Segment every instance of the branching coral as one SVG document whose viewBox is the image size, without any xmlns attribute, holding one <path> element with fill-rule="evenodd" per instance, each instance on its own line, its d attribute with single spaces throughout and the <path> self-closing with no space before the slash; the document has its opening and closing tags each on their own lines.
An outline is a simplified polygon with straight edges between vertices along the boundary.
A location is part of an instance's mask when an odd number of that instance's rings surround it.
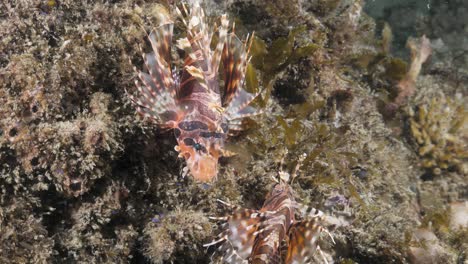
<svg viewBox="0 0 468 264">
<path fill-rule="evenodd" d="M 411 113 L 410 124 L 411 133 L 417 145 L 417 152 L 421 159 L 421 166 L 426 169 L 437 175 L 441 174 L 442 170 L 451 169 L 457 169 L 466 173 L 467 169 L 466 164 L 468 158 L 467 143 L 467 136 L 468 134 L 466 101 L 459 99 L 453 99 L 441 97 L 432 99 L 429 103 L 419 105 L 416 112 Z"/>
</svg>

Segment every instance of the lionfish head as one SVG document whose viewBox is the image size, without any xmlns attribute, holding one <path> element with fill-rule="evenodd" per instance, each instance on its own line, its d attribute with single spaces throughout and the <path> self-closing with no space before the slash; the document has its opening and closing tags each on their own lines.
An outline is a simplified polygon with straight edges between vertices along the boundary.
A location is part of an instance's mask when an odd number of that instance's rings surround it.
<svg viewBox="0 0 468 264">
<path fill-rule="evenodd" d="M 175 133 L 177 138 L 178 144 L 176 148 L 179 152 L 179 157 L 184 157 L 191 175 L 196 179 L 202 181 L 209 181 L 216 177 L 217 173 L 218 160 L 221 155 L 222 157 L 222 148 L 225 136 L 224 133 L 213 132 L 203 129 L 205 125 L 201 122 L 195 121 L 186 121 L 178 124 L 178 128 L 175 129 Z M 197 129 L 190 130 L 196 127 Z"/>
<path fill-rule="evenodd" d="M 287 183 L 281 182 L 280 183 L 276 183 L 269 193 L 267 195 L 266 199 L 269 200 L 281 200 L 283 196 L 292 197 L 292 193 L 293 193 L 292 189 Z"/>
</svg>

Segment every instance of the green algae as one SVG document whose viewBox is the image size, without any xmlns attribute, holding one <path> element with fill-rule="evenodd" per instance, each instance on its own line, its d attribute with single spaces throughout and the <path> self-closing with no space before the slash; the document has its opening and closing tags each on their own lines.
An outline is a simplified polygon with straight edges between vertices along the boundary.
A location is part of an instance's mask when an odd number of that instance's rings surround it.
<svg viewBox="0 0 468 264">
<path fill-rule="evenodd" d="M 383 65 L 385 69 L 384 76 L 394 82 L 402 80 L 405 75 L 407 72 L 407 63 L 402 60 L 398 58 L 389 58 L 385 60 L 384 59 Z"/>
<path fill-rule="evenodd" d="M 302 58 L 311 56 L 315 51 L 319 49 L 319 45 L 312 43 L 308 43 L 301 45 L 297 45 L 296 41 L 299 35 L 306 33 L 306 26 L 300 26 L 290 31 L 287 37 L 280 37 L 276 39 L 267 47 L 266 42 L 258 37 L 254 38 L 251 51 L 252 60 L 251 61 L 256 70 L 258 70 L 261 76 L 260 79 L 265 91 L 262 94 L 263 101 L 262 105 L 264 106 L 269 99 L 271 94 L 274 82 L 278 74 L 285 69 L 289 65 L 297 63 Z"/>
<path fill-rule="evenodd" d="M 255 93 L 259 91 L 259 82 L 255 68 L 250 63 L 247 65 L 245 81 L 246 86 L 245 88 L 248 92 Z"/>
</svg>

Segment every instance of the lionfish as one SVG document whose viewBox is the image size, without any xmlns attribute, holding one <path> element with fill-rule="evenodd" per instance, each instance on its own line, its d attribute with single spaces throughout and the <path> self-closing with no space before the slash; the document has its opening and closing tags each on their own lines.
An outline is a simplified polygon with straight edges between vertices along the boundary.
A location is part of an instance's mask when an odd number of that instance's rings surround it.
<svg viewBox="0 0 468 264">
<path fill-rule="evenodd" d="M 213 30 L 208 26 L 204 12 L 197 1 L 192 6 L 190 12 L 183 6 L 183 12 L 177 8 L 177 12 L 187 29 L 186 36 L 177 41 L 177 47 L 186 53 L 182 70 L 171 70 L 171 48 L 174 23 L 170 19 L 152 31 L 148 37 L 152 47 L 153 51 L 142 56 L 148 73 L 135 69 L 140 79 L 135 81 L 138 92 L 137 96 L 129 95 L 138 112 L 165 128 L 173 129 L 178 144 L 174 149 L 179 152 L 179 157 L 185 158 L 187 165 L 184 169 L 185 174 L 189 171 L 197 180 L 208 181 L 216 177 L 217 173 L 218 158 L 227 154 L 224 148 L 224 143 L 228 135 L 241 130 L 243 118 L 257 114 L 261 112 L 248 105 L 254 100 L 258 94 L 251 94 L 243 89 L 246 69 L 250 59 L 249 54 L 252 37 L 247 36 L 244 42 L 237 37 L 234 32 L 228 33 L 230 26 L 226 15 L 222 15 L 220 19 L 220 26 Z M 220 90 L 219 71 L 221 61 L 224 77 L 224 87 Z M 212 50 L 211 44 L 217 36 L 217 43 Z"/>
<path fill-rule="evenodd" d="M 307 263 L 312 255 L 317 251 L 321 254 L 325 263 L 327 261 L 318 244 L 319 235 L 323 232 L 329 235 L 334 243 L 333 238 L 326 228 L 322 226 L 325 216 L 323 212 L 313 208 L 308 208 L 295 201 L 292 188 L 287 182 L 289 178 L 289 174 L 281 171 L 279 179 L 267 196 L 261 210 L 242 209 L 220 200 L 218 202 L 233 208 L 233 214 L 223 217 L 210 217 L 213 219 L 223 221 L 224 231 L 219 234 L 216 240 L 204 245 L 206 247 L 217 244 L 221 244 L 217 250 L 223 255 L 217 260 L 222 263 L 242 264 L 246 263 L 259 264 L 276 264 L 280 263 L 291 264 Z M 301 215 L 302 220 L 296 219 L 296 214 Z"/>
</svg>

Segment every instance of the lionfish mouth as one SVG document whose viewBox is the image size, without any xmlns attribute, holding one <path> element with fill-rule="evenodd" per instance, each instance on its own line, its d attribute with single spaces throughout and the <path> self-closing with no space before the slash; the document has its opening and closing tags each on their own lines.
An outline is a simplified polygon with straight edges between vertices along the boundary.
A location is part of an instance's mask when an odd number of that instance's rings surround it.
<svg viewBox="0 0 468 264">
<path fill-rule="evenodd" d="M 187 165 L 187 167 L 193 177 L 198 180 L 206 182 L 213 180 L 217 174 L 217 168 L 219 155 L 217 150 L 212 148 L 206 149 L 203 151 L 196 150 L 193 146 L 184 144 L 183 142 L 179 142 L 178 146 L 176 149 L 180 152 L 179 157 L 185 158 Z"/>
<path fill-rule="evenodd" d="M 207 182 L 212 180 L 217 174 L 217 169 L 218 159 L 207 155 L 199 155 L 192 158 L 192 157 L 187 160 L 187 164 L 190 171 L 194 178 L 200 181 Z"/>
</svg>

